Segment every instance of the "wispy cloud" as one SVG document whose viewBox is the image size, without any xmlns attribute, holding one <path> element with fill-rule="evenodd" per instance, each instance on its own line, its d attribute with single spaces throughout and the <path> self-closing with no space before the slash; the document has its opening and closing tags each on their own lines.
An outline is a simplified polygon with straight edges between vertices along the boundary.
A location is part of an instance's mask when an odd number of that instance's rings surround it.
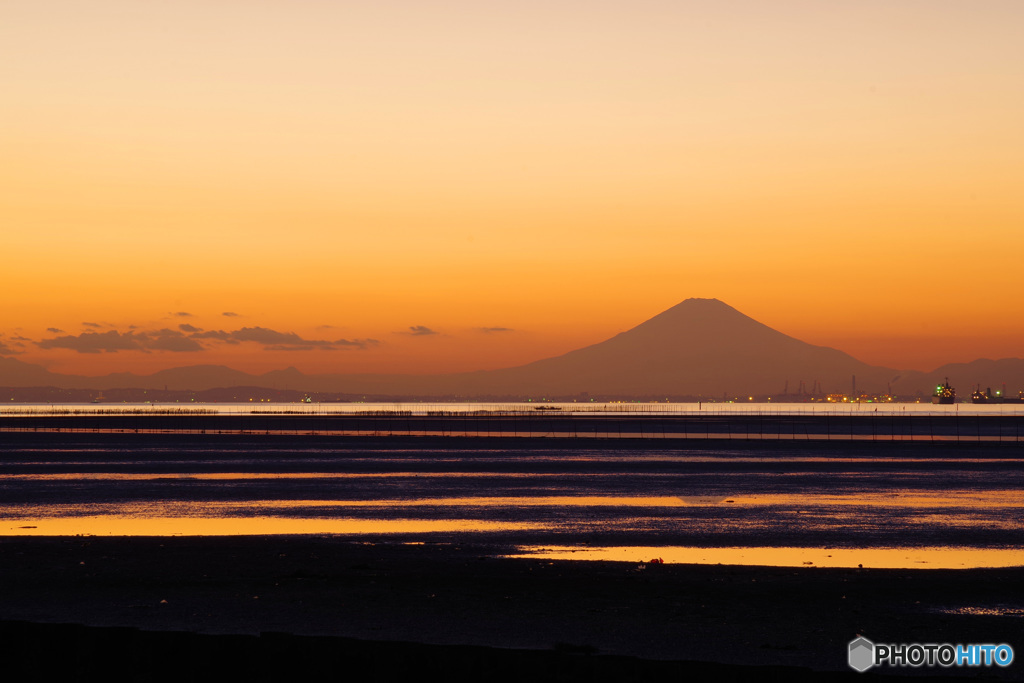
<svg viewBox="0 0 1024 683">
<path fill-rule="evenodd" d="M 82 322 L 81 325 L 85 327 L 94 328 L 100 328 L 103 326 L 99 324 L 94 322 Z"/>
<path fill-rule="evenodd" d="M 234 338 L 240 341 L 251 341 L 266 344 L 297 344 L 310 345 L 329 344 L 329 342 L 321 341 L 305 340 L 295 333 L 289 332 L 281 332 L 271 329 L 257 326 L 255 327 L 244 327 L 238 330 L 233 333 Z"/>
<path fill-rule="evenodd" d="M 239 314 L 235 312 L 228 311 L 222 313 L 222 316 L 229 317 L 240 317 L 240 314 Z"/>
<path fill-rule="evenodd" d="M 334 346 L 338 348 L 350 348 L 363 349 L 379 345 L 380 341 L 373 338 L 364 338 L 360 339 L 338 339 L 333 342 Z"/>
<path fill-rule="evenodd" d="M 121 333 L 115 330 L 100 333 L 88 331 L 78 335 L 65 335 L 36 342 L 39 347 L 45 349 L 69 349 L 81 353 L 110 353 L 122 351 L 141 351 L 158 350 L 178 352 L 191 352 L 202 351 L 203 347 L 197 342 L 174 330 L 164 329 L 158 331 Z"/>
<path fill-rule="evenodd" d="M 487 334 L 495 333 L 499 333 L 514 332 L 515 330 L 511 328 L 503 327 L 479 327 L 481 328 L 476 328 L 479 332 Z"/>
<path fill-rule="evenodd" d="M 194 340 L 175 330 L 163 329 L 153 332 L 144 332 L 134 335 L 143 340 L 144 347 L 148 349 L 178 352 L 195 352 L 204 350 L 204 347 Z"/>
<path fill-rule="evenodd" d="M 181 311 L 177 312 L 174 312 L 172 315 L 175 317 L 193 317 L 192 313 Z"/>
<path fill-rule="evenodd" d="M 440 334 L 440 333 L 426 326 L 420 325 L 413 326 L 410 326 L 407 331 L 398 332 L 398 334 L 403 334 L 411 336 L 428 336 Z"/>
<path fill-rule="evenodd" d="M 212 330 L 197 332 L 189 336 L 198 339 L 208 339 L 234 343 L 250 342 L 264 345 L 266 350 L 281 351 L 329 350 L 338 349 L 364 349 L 379 343 L 376 339 L 360 339 L 314 340 L 306 339 L 292 332 L 282 332 L 268 328 L 257 327 L 244 327 L 234 331 Z"/>
<path fill-rule="evenodd" d="M 66 335 L 50 339 L 42 340 L 36 343 L 40 348 L 49 349 L 66 348 L 82 353 L 115 352 L 125 350 L 138 350 L 142 348 L 133 333 L 121 334 L 115 330 L 102 333 L 88 332 L 77 335 Z"/>
<path fill-rule="evenodd" d="M 14 344 L 9 344 L 3 339 L 3 335 L 0 335 L 0 354 L 8 354 L 12 355 L 22 353 L 24 352 L 19 348 L 15 348 L 15 346 L 22 347 L 25 345 L 19 342 L 14 342 Z"/>
<path fill-rule="evenodd" d="M 378 345 L 380 341 L 370 338 L 348 339 L 307 339 L 293 332 L 284 332 L 260 326 L 244 327 L 230 331 L 220 330 L 207 330 L 189 323 L 179 323 L 175 329 L 140 329 L 133 325 L 124 332 L 114 329 L 103 331 L 87 330 L 79 334 L 66 334 L 59 328 L 48 328 L 48 332 L 55 336 L 37 341 L 22 337 L 0 339 L 0 353 L 20 353 L 17 348 L 27 342 L 35 344 L 39 349 L 66 349 L 85 354 L 112 353 L 127 351 L 149 352 L 154 351 L 183 352 L 198 352 L 206 350 L 212 343 L 233 344 L 258 344 L 268 351 L 359 350 Z M 90 326 L 100 327 L 99 323 L 85 323 Z"/>
</svg>

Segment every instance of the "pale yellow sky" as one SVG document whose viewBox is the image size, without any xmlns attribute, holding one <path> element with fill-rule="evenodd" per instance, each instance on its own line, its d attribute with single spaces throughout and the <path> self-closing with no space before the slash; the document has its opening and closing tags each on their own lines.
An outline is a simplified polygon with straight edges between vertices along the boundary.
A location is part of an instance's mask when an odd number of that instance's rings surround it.
<svg viewBox="0 0 1024 683">
<path fill-rule="evenodd" d="M 0 228 L 3 237 L 0 353 L 84 374 L 215 361 L 254 371 L 292 365 L 309 372 L 443 371 L 512 365 L 599 341 L 692 296 L 717 297 L 766 324 L 807 341 L 835 346 L 871 363 L 923 369 L 978 357 L 1024 356 L 1024 307 L 1015 285 L 1024 247 L 1024 42 L 1024 5 L 1016 1 L 700 2 L 139 2 L 104 0 L 0 3 L 0 157 Z M 73 350 L 83 332 L 181 330 L 171 312 L 188 312 L 192 327 L 229 332 L 248 326 L 294 333 L 305 340 L 376 339 L 363 349 L 269 351 L 265 345 L 195 338 L 202 351 L 146 349 L 84 354 Z M 421 324 L 439 335 L 399 334 Z M 38 341 L 76 336 L 58 349 Z"/>
</svg>

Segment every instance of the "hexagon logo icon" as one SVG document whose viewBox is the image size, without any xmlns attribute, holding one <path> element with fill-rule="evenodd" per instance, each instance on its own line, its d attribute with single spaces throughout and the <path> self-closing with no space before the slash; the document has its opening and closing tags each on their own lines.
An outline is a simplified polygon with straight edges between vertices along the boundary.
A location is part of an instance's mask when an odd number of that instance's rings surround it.
<svg viewBox="0 0 1024 683">
<path fill-rule="evenodd" d="M 859 672 L 865 672 L 874 665 L 874 644 L 870 641 L 863 637 L 859 637 L 849 643 L 848 648 L 848 662 L 850 667 Z"/>
</svg>

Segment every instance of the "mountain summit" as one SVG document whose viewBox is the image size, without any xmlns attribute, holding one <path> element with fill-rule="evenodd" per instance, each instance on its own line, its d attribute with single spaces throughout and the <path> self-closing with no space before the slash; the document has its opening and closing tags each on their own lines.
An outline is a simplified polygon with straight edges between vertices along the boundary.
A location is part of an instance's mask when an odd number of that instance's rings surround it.
<svg viewBox="0 0 1024 683">
<path fill-rule="evenodd" d="M 516 393 L 573 394 L 583 392 L 629 396 L 732 395 L 779 394 L 788 386 L 795 394 L 802 380 L 808 391 L 817 383 L 828 392 L 848 392 L 855 374 L 858 388 L 883 392 L 895 371 L 869 366 L 836 349 L 807 344 L 768 327 L 716 299 L 688 299 L 641 324 L 606 341 L 559 356 L 520 367 L 475 374 L 481 391 L 488 384 Z"/>
<path fill-rule="evenodd" d="M 144 377 L 124 373 L 93 378 L 51 374 L 42 368 L 10 359 L 0 359 L 0 386 L 55 386 L 99 389 L 142 388 L 200 389 L 235 386 L 250 386 L 395 397 L 446 396 L 474 397 L 489 396 L 567 396 L 588 393 L 595 396 L 654 397 L 705 396 L 711 398 L 774 395 L 800 392 L 801 382 L 808 392 L 817 384 L 824 392 L 849 392 L 854 374 L 858 390 L 883 393 L 898 372 L 867 365 L 840 351 L 808 344 L 772 329 L 716 299 L 688 299 L 633 328 L 600 343 L 518 367 L 478 372 L 425 376 L 389 375 L 305 375 L 293 368 L 254 376 L 217 365 L 166 370 Z M 902 377 L 900 389 L 909 390 L 925 377 L 920 372 Z"/>
</svg>

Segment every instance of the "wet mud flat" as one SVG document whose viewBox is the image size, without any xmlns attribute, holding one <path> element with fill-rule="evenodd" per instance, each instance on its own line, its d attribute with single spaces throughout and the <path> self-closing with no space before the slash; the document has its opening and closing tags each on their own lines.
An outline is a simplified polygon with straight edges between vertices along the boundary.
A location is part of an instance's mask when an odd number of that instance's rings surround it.
<svg viewBox="0 0 1024 683">
<path fill-rule="evenodd" d="M 834 569 L 649 563 L 505 558 L 523 544 L 780 545 L 863 548 L 896 544 L 1020 547 L 1021 447 L 1015 443 L 711 440 L 697 445 L 672 439 L 396 437 L 301 434 L 38 432 L 0 433 L 0 492 L 7 526 L 28 526 L 100 511 L 111 517 L 174 513 L 185 520 L 213 515 L 242 521 L 269 513 L 292 520 L 358 517 L 360 521 L 405 518 L 535 524 L 527 530 L 502 531 L 230 536 L 0 536 L 0 631 L 13 680 L 83 679 L 85 672 L 132 680 L 274 679 L 351 676 L 367 666 L 381 679 L 412 678 L 437 670 L 447 680 L 636 680 L 713 675 L 729 680 L 866 680 L 846 666 L 846 645 L 859 634 L 882 643 L 1009 643 L 1021 659 L 1008 668 L 882 669 L 884 674 L 1024 680 L 1024 569 Z M 671 498 L 638 508 L 626 504 L 639 496 Z"/>
<path fill-rule="evenodd" d="M 348 437 L 311 435 L 22 433 L 0 435 L 0 534 L 24 536 L 336 534 L 352 538 L 365 533 L 426 542 L 448 541 L 461 529 L 498 544 L 566 546 L 798 547 L 854 551 L 874 548 L 965 547 L 1008 552 L 1024 547 L 1024 449 L 1014 443 L 830 442 L 719 441 L 682 444 L 658 440 Z M 867 556 L 847 565 L 880 566 Z"/>
<path fill-rule="evenodd" d="M 500 544 L 473 545 L 472 539 L 406 544 L 391 537 L 272 537 L 0 538 L 0 626 L 8 659 L 19 680 L 93 671 L 136 680 L 209 679 L 229 671 L 256 680 L 280 680 L 282 675 L 352 675 L 352 667 L 369 667 L 385 679 L 439 672 L 448 680 L 633 680 L 702 675 L 746 680 L 865 680 L 846 666 L 846 644 L 857 635 L 888 643 L 1007 643 L 1024 654 L 1024 569 L 912 570 L 785 568 L 504 559 Z M 882 669 L 883 674 L 1023 680 L 1024 666 L 1017 662 L 1007 668 Z"/>
</svg>

